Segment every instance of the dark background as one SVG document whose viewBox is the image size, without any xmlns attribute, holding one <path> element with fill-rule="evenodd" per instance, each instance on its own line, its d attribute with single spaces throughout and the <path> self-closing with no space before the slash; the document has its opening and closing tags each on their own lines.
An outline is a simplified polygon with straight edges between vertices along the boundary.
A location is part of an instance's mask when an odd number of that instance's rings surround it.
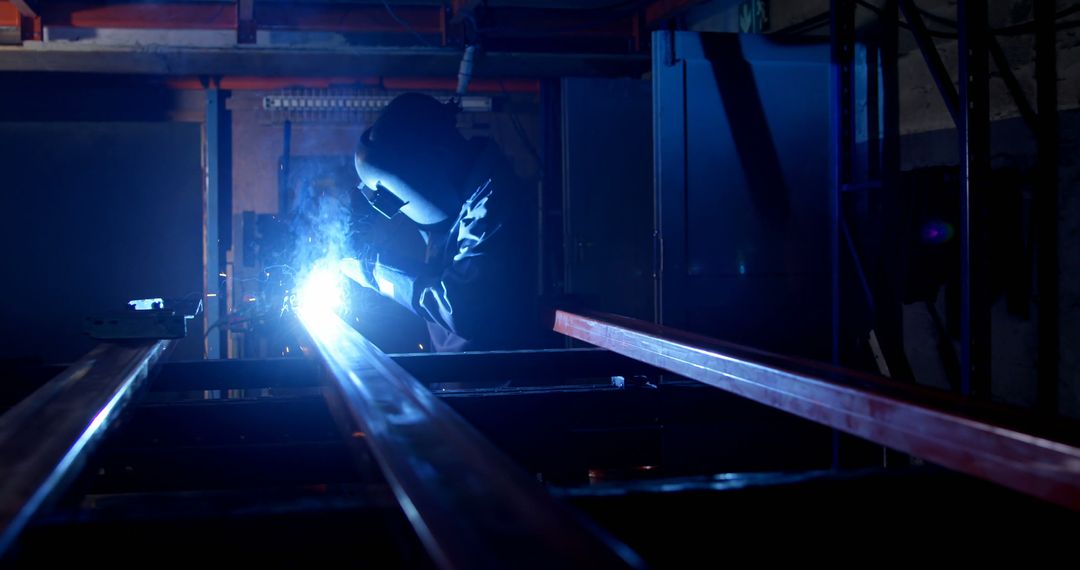
<svg viewBox="0 0 1080 570">
<path fill-rule="evenodd" d="M 51 362 L 73 361 L 96 344 L 82 333 L 82 319 L 93 312 L 122 307 L 128 299 L 143 297 L 177 297 L 201 290 L 201 207 L 200 125 L 193 123 L 134 122 L 0 122 L 0 161 L 4 219 L 0 227 L 0 243 L 4 244 L 3 277 L 0 283 L 0 359 L 39 358 Z M 202 358 L 201 319 L 194 319 L 189 337 L 178 344 L 173 359 Z"/>
</svg>

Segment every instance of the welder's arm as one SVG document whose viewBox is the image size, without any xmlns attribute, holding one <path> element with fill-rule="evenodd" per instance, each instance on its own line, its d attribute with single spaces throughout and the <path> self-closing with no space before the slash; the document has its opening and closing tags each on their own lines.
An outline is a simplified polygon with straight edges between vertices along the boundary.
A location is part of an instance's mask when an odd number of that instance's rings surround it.
<svg viewBox="0 0 1080 570">
<path fill-rule="evenodd" d="M 385 256 L 372 253 L 358 258 L 348 258 L 340 261 L 340 271 L 348 277 L 364 287 L 372 289 L 387 297 L 391 298 L 411 311 L 416 312 L 414 305 L 414 284 L 418 276 L 425 272 L 425 266 L 421 263 L 404 260 L 388 260 Z"/>
<path fill-rule="evenodd" d="M 444 267 L 375 256 L 344 262 L 342 271 L 357 282 L 393 299 L 425 320 L 435 324 L 467 340 L 473 340 L 484 331 L 496 330 L 517 313 L 512 307 L 513 299 L 500 299 L 499 295 L 507 295 L 518 272 L 506 262 L 514 258 L 513 245 L 507 234 L 486 219 L 473 220 L 464 231 L 458 231 L 457 255 Z"/>
<path fill-rule="evenodd" d="M 341 271 L 361 285 L 375 290 L 399 303 L 425 320 L 435 324 L 467 340 L 474 340 L 482 328 L 498 325 L 500 311 L 507 315 L 513 312 L 497 297 L 500 293 L 500 276 L 505 280 L 507 267 L 496 267 L 494 258 L 485 251 L 477 251 L 490 244 L 484 243 L 442 270 L 420 264 L 396 263 L 381 256 L 376 260 L 351 259 L 342 261 Z"/>
</svg>

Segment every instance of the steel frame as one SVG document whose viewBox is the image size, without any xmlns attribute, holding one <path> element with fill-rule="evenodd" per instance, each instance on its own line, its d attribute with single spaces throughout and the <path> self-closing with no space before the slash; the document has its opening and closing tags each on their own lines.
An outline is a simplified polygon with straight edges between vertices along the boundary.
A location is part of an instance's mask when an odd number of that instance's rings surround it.
<svg viewBox="0 0 1080 570">
<path fill-rule="evenodd" d="M 568 509 L 555 501 L 534 481 L 407 372 L 334 314 L 303 312 L 301 318 L 330 371 L 331 384 L 355 425 L 361 430 L 393 492 L 435 564 L 445 568 L 492 568 L 515 567 L 538 568 L 598 566 L 640 567 L 644 564 L 634 553 L 600 531 L 585 526 Z"/>
<path fill-rule="evenodd" d="M 785 358 L 632 319 L 608 315 L 582 315 L 559 311 L 556 317 L 556 331 L 781 410 L 939 464 L 1075 510 L 1080 510 L 1080 446 L 1057 435 L 1051 437 L 1018 422 L 995 417 L 987 409 L 968 406 L 935 392 L 816 363 Z"/>
<path fill-rule="evenodd" d="M 8 549 L 28 522 L 42 507 L 61 492 L 106 431 L 136 394 L 143 389 L 152 366 L 163 356 L 171 341 L 160 340 L 135 344 L 102 344 L 32 394 L 0 418 L 0 557 Z"/>
</svg>

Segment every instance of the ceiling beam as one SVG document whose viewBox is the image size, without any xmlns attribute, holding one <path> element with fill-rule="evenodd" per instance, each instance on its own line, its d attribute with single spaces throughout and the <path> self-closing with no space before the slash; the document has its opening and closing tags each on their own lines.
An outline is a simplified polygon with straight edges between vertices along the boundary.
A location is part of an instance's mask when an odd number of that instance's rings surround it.
<svg viewBox="0 0 1080 570">
<path fill-rule="evenodd" d="M 16 7 L 22 16 L 30 18 L 35 18 L 40 15 L 39 4 L 39 0 L 11 0 L 12 4 Z"/>
<path fill-rule="evenodd" d="M 235 75 L 269 77 L 290 76 L 303 77 L 336 76 L 425 77 L 456 76 L 462 52 L 455 49 L 409 48 L 287 49 L 255 48 L 188 48 L 118 47 L 47 43 L 31 47 L 0 47 L 0 71 L 19 72 L 60 72 L 162 75 L 166 76 Z M 570 76 L 639 76 L 648 70 L 650 63 L 647 55 L 601 55 L 597 54 L 489 52 L 477 60 L 475 74 L 477 78 L 519 77 L 534 78 Z"/>
</svg>

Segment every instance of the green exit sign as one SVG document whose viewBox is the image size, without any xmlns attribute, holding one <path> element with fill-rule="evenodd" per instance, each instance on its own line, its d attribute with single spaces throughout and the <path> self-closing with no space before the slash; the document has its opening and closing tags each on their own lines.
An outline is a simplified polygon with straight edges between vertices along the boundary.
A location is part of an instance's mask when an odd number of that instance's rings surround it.
<svg viewBox="0 0 1080 570">
<path fill-rule="evenodd" d="M 767 0 L 743 0 L 739 6 L 739 29 L 741 33 L 758 33 L 766 31 L 769 25 L 768 10 L 768 5 Z"/>
</svg>

